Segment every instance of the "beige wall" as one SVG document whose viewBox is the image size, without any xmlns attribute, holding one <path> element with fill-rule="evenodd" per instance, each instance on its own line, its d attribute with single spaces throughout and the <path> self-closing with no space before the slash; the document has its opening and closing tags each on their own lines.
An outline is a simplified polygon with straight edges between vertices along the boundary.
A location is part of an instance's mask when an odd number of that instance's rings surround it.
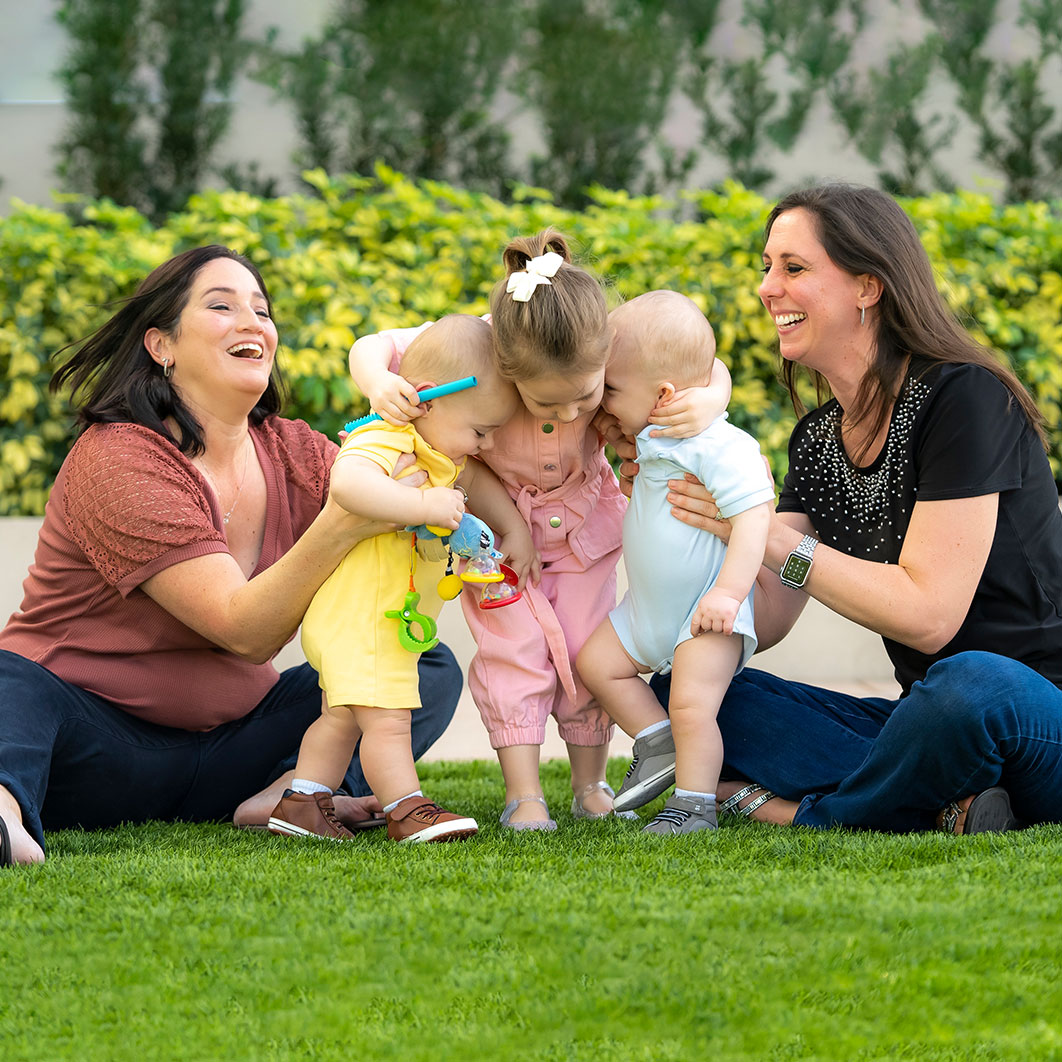
<svg viewBox="0 0 1062 1062">
<path fill-rule="evenodd" d="M 12 197 L 38 204 L 49 204 L 54 184 L 55 146 L 62 134 L 65 121 L 61 88 L 52 75 L 66 49 L 66 34 L 54 19 L 56 0 L 0 0 L 0 193 L 0 215 L 9 211 Z M 217 155 L 218 164 L 258 162 L 261 174 L 281 177 L 284 190 L 293 190 L 293 171 L 289 158 L 297 142 L 287 106 L 272 100 L 268 89 L 242 78 L 234 85 L 235 116 Z M 770 153 L 765 161 L 779 172 L 779 182 L 789 186 L 807 179 L 830 177 L 869 182 L 874 180 L 874 169 L 847 145 L 824 103 L 815 106 L 799 144 L 788 154 Z M 331 7 L 330 0 L 250 0 L 247 27 L 279 27 L 282 41 L 294 45 L 317 30 Z M 916 0 L 903 0 L 897 9 L 889 0 L 869 0 L 870 21 L 855 52 L 871 64 L 882 53 L 884 42 L 899 39 L 921 39 L 926 25 L 917 12 Z M 514 98 L 499 103 L 514 134 L 514 155 L 520 160 L 542 143 L 534 118 Z M 973 135 L 968 132 L 945 156 L 946 167 L 964 176 L 964 185 L 992 190 L 996 185 L 976 165 Z M 724 0 L 719 42 L 738 58 L 754 53 L 755 40 L 739 23 L 741 0 Z M 664 128 L 666 138 L 680 147 L 697 143 L 700 119 L 687 102 L 677 95 Z M 1001 24 L 991 43 L 993 52 L 1003 56 L 1020 54 L 1029 44 L 1011 25 L 1020 0 L 1001 0 Z M 727 175 L 716 161 L 702 160 L 689 185 L 704 185 Z M 934 89 L 933 107 L 953 110 L 953 91 L 943 82 Z"/>
</svg>

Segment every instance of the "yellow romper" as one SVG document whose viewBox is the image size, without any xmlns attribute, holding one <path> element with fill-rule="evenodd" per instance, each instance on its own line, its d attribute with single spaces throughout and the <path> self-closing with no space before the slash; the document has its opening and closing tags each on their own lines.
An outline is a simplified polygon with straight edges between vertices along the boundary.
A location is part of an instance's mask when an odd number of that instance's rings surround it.
<svg viewBox="0 0 1062 1062">
<path fill-rule="evenodd" d="M 355 546 L 316 592 L 302 622 L 302 644 L 307 660 L 319 673 L 320 683 L 331 705 L 353 705 L 403 709 L 420 707 L 417 654 L 399 645 L 397 620 L 385 616 L 385 612 L 401 608 L 409 585 L 412 532 L 402 531 L 378 535 Z M 460 470 L 454 462 L 428 445 L 409 424 L 398 428 L 377 420 L 351 433 L 343 444 L 334 462 L 353 456 L 371 459 L 390 475 L 402 453 L 414 453 L 417 467 L 427 472 L 429 486 L 453 486 Z M 436 619 L 442 606 L 436 587 L 445 570 L 445 561 L 431 562 L 416 558 L 415 583 L 421 598 L 417 611 Z"/>
</svg>

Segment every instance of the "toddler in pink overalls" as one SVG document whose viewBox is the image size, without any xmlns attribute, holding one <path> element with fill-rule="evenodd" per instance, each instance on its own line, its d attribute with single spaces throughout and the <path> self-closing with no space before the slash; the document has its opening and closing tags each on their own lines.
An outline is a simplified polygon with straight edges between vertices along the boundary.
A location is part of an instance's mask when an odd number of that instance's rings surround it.
<svg viewBox="0 0 1062 1062">
<path fill-rule="evenodd" d="M 507 275 L 492 291 L 490 307 L 499 372 L 515 384 L 525 407 L 494 434 L 494 446 L 480 456 L 504 484 L 527 522 L 527 537 L 508 536 L 497 544 L 520 577 L 523 599 L 503 608 L 481 611 L 472 595 L 462 595 L 464 612 L 478 647 L 469 674 L 470 690 L 499 757 L 506 788 L 506 805 L 500 821 L 512 829 L 554 829 L 539 780 L 539 755 L 548 716 L 553 715 L 570 755 L 574 818 L 600 818 L 612 813 L 613 792 L 604 779 L 612 722 L 581 681 L 573 664 L 583 643 L 616 604 L 616 574 L 625 504 L 594 421 L 601 402 L 610 338 L 606 303 L 600 284 L 589 272 L 573 264 L 564 238 L 551 230 L 514 241 L 502 253 Z M 351 351 L 351 373 L 377 413 L 392 423 L 403 423 L 420 414 L 414 390 L 393 371 L 417 329 L 401 329 L 360 338 Z M 687 392 L 668 407 L 663 434 L 684 437 L 700 432 L 725 408 L 730 392 L 730 377 L 723 372 L 709 387 Z"/>
</svg>

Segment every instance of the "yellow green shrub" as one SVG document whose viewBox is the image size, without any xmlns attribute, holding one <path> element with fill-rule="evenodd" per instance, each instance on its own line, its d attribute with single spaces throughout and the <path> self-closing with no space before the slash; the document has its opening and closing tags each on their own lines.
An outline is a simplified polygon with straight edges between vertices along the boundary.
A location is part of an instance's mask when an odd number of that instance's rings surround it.
<svg viewBox="0 0 1062 1062">
<path fill-rule="evenodd" d="M 181 249 L 208 242 L 223 242 L 254 260 L 269 283 L 282 342 L 281 360 L 292 388 L 290 411 L 330 434 L 366 407 L 347 375 L 346 352 L 356 336 L 383 328 L 417 323 L 454 310 L 482 313 L 499 270 L 501 248 L 512 236 L 554 225 L 569 236 L 578 257 L 606 281 L 615 300 L 653 288 L 673 288 L 689 294 L 710 317 L 734 379 L 731 418 L 759 438 L 779 478 L 785 469 L 787 440 L 794 418 L 779 382 L 773 326 L 757 299 L 762 228 L 770 203 L 738 185 L 686 194 L 683 206 L 699 220 L 675 220 L 674 203 L 601 190 L 581 215 L 555 207 L 539 189 L 521 188 L 512 204 L 433 182 L 415 182 L 382 168 L 373 177 L 308 175 L 318 194 L 265 200 L 234 191 L 201 194 L 159 230 L 135 211 L 105 203 L 83 204 L 81 225 L 57 211 L 19 205 L 0 226 L 0 514 L 40 514 L 50 484 L 72 440 L 69 406 L 46 391 L 56 352 L 105 320 L 108 303 L 127 294 L 150 269 Z M 1057 478 L 1062 472 L 1062 220 L 1047 204 L 998 207 L 985 197 L 964 193 L 905 201 L 935 264 L 942 289 L 969 328 L 1008 359 L 1034 393 L 1053 433 L 1052 460 Z"/>
</svg>

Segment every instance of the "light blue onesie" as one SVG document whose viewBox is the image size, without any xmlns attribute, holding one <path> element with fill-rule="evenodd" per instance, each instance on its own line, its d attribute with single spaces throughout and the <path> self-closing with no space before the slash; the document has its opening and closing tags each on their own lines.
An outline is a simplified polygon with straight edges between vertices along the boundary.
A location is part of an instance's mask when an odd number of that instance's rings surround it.
<svg viewBox="0 0 1062 1062">
<path fill-rule="evenodd" d="M 713 585 L 725 557 L 726 546 L 711 533 L 689 526 L 672 516 L 666 499 L 668 479 L 681 479 L 686 471 L 693 473 L 711 492 L 723 517 L 731 517 L 775 497 L 756 440 L 728 422 L 725 413 L 698 435 L 689 439 L 649 438 L 650 425 L 636 437 L 638 465 L 631 501 L 623 520 L 623 556 L 630 589 L 609 617 L 625 651 L 643 665 L 662 674 L 670 672 L 676 646 L 692 637 L 690 629 L 693 614 L 701 598 Z M 756 650 L 751 592 L 741 604 L 733 630 L 745 640 L 738 671 Z"/>
</svg>

